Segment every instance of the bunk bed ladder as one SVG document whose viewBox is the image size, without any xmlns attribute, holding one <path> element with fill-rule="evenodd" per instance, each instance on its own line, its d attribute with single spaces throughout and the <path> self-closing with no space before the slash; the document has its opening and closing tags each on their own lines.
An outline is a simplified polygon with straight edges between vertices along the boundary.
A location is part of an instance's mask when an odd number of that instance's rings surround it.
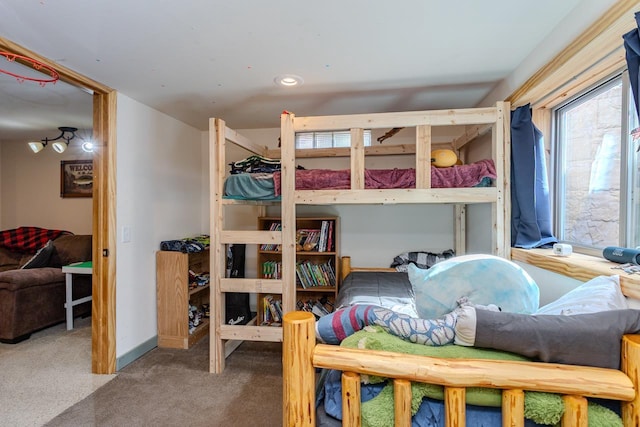
<svg viewBox="0 0 640 427">
<path fill-rule="evenodd" d="M 209 372 L 219 373 L 224 370 L 226 357 L 243 341 L 282 341 L 282 328 L 256 325 L 254 320 L 246 325 L 225 325 L 225 294 L 229 292 L 282 294 L 284 312 L 293 310 L 291 290 L 284 286 L 285 281 L 284 272 L 291 267 L 283 262 L 283 279 L 241 278 L 226 278 L 226 262 L 227 246 L 231 244 L 243 244 L 258 245 L 263 243 L 284 244 L 286 240 L 281 231 L 247 230 L 229 230 L 224 228 L 227 219 L 231 222 L 232 218 L 225 218 L 225 211 L 232 206 L 245 204 L 254 206 L 260 216 L 265 214 L 265 206 L 258 203 L 223 199 L 223 191 L 226 165 L 224 161 L 227 140 L 256 154 L 264 155 L 265 147 L 260 147 L 228 128 L 223 120 L 210 118 L 210 134 L 209 138 L 210 156 L 210 182 L 212 195 L 210 205 L 211 259 L 210 263 L 211 283 L 211 300 L 210 357 Z M 282 259 L 295 259 L 292 247 L 286 249 L 283 244 Z"/>
</svg>

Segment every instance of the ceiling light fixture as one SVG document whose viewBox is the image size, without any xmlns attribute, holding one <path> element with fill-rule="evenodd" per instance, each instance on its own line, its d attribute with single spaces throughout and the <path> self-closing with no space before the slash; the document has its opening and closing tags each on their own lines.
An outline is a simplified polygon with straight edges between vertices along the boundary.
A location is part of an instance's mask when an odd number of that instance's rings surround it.
<svg viewBox="0 0 640 427">
<path fill-rule="evenodd" d="M 67 148 L 70 142 L 76 135 L 75 133 L 78 129 L 74 127 L 59 127 L 60 135 L 54 138 L 45 138 L 40 141 L 42 142 L 28 142 L 28 145 L 33 152 L 37 153 L 41 151 L 51 142 L 52 144 L 52 148 L 58 153 L 63 153 Z"/>
<path fill-rule="evenodd" d="M 302 85 L 304 82 L 303 78 L 299 76 L 291 74 L 284 74 L 276 77 L 274 81 L 277 85 L 289 87 Z"/>
<path fill-rule="evenodd" d="M 88 152 L 93 152 L 94 148 L 94 145 L 92 141 L 86 141 L 82 143 L 81 147 L 83 151 Z"/>
</svg>

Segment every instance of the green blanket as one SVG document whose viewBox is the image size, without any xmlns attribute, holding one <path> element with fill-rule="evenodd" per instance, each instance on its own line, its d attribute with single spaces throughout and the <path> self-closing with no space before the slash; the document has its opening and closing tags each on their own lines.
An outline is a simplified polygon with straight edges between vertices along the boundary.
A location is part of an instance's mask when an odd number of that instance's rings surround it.
<svg viewBox="0 0 640 427">
<path fill-rule="evenodd" d="M 341 346 L 377 350 L 381 350 L 443 358 L 463 358 L 526 361 L 525 357 L 500 351 L 452 345 L 433 347 L 410 343 L 388 333 L 377 327 L 369 327 L 348 337 L 342 341 Z M 561 396 L 549 393 L 525 391 L 525 418 L 540 424 L 558 426 L 564 410 Z M 362 425 L 370 427 L 393 426 L 393 386 L 390 382 L 375 398 L 363 403 L 361 407 Z M 589 426 L 604 427 L 622 426 L 622 420 L 615 412 L 589 401 L 588 414 Z M 501 390 L 482 388 L 468 388 L 466 394 L 466 403 L 483 406 L 501 407 Z M 416 413 L 423 398 L 425 397 L 442 400 L 444 395 L 444 387 L 436 385 L 415 383 L 412 386 L 412 414 Z M 363 375 L 363 380 L 372 383 L 384 382 L 384 378 Z"/>
</svg>

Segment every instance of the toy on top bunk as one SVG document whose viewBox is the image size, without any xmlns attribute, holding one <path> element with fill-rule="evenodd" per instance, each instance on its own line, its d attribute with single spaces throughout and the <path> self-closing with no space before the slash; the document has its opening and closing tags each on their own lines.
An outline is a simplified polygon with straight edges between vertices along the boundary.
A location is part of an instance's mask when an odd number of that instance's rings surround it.
<svg viewBox="0 0 640 427">
<path fill-rule="evenodd" d="M 463 165 L 454 151 L 449 149 L 437 149 L 432 151 L 431 152 L 431 164 L 436 167 L 441 168 L 451 167 L 457 165 Z"/>
</svg>

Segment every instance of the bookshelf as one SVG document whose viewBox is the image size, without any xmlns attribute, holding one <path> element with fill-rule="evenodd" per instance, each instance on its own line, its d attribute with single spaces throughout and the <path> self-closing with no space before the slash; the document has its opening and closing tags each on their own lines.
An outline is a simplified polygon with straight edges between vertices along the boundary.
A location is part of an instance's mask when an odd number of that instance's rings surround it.
<svg viewBox="0 0 640 427">
<path fill-rule="evenodd" d="M 315 217 L 296 217 L 296 235 L 298 243 L 296 250 L 296 300 L 298 309 L 310 311 L 319 316 L 332 311 L 339 287 L 339 217 L 333 216 L 319 216 Z M 277 245 L 260 245 L 258 249 L 258 274 L 263 278 L 280 278 L 282 253 Z M 258 294 L 257 307 L 257 324 L 279 326 L 282 313 L 279 294 Z M 276 231 L 281 223 L 280 217 L 258 217 L 258 229 Z"/>
<path fill-rule="evenodd" d="M 173 251 L 157 251 L 156 257 L 158 347 L 188 349 L 203 337 L 209 333 L 210 321 L 205 312 L 210 302 L 209 265 L 209 249 L 201 252 L 191 253 L 185 253 Z M 200 310 L 200 317 L 194 322 L 190 317 L 190 310 Z"/>
</svg>

